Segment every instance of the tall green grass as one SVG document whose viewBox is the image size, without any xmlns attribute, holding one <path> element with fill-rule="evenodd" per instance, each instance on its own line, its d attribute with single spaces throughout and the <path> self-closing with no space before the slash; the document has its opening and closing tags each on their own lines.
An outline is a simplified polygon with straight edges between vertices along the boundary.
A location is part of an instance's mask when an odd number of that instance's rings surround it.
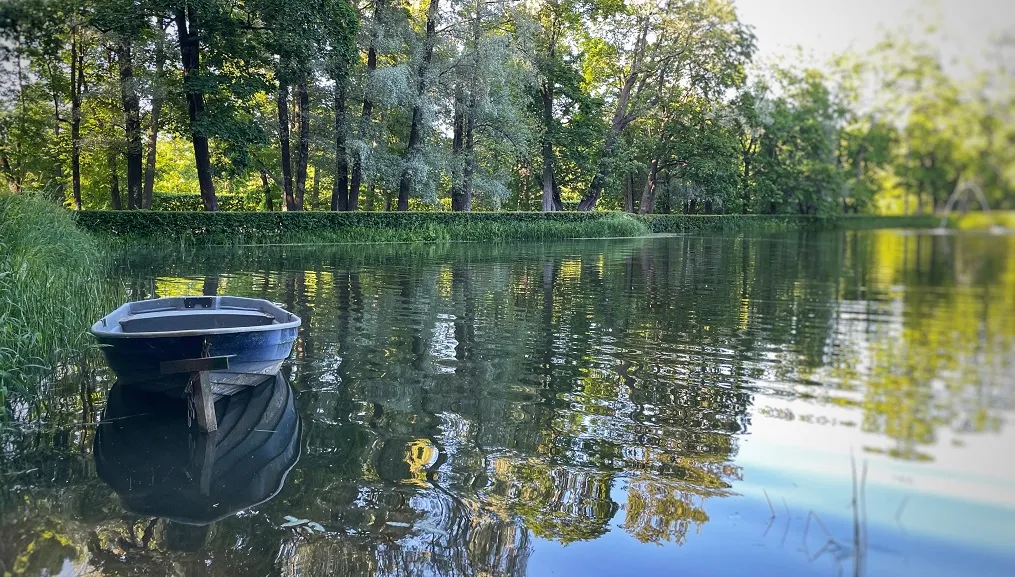
<svg viewBox="0 0 1015 577">
<path fill-rule="evenodd" d="M 93 345 L 85 330 L 116 298 L 103 278 L 104 260 L 95 240 L 77 227 L 71 213 L 42 198 L 25 195 L 0 194 L 0 414 L 12 398 L 25 399 L 36 393 L 40 382 L 58 366 L 74 360 Z"/>
</svg>

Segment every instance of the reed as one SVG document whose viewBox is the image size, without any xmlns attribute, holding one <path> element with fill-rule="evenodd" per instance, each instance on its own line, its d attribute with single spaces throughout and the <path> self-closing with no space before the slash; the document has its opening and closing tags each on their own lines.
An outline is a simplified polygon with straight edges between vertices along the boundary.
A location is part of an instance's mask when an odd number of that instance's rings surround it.
<svg viewBox="0 0 1015 577">
<path fill-rule="evenodd" d="M 76 226 L 73 217 L 65 210 L 44 199 L 30 195 L 0 194 L 0 413 L 12 399 L 25 400 L 37 393 L 41 383 L 57 366 L 72 362 L 93 345 L 85 330 L 115 299 L 114 292 L 103 277 L 104 259 L 93 238 Z"/>
</svg>

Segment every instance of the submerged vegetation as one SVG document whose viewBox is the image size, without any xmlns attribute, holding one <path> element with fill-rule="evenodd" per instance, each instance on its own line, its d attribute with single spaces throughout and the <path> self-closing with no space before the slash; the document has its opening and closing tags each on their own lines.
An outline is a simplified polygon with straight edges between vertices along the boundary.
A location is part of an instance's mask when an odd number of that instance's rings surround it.
<svg viewBox="0 0 1015 577">
<path fill-rule="evenodd" d="M 76 226 L 71 215 L 47 200 L 33 196 L 0 194 L 0 415 L 9 398 L 32 393 L 41 377 L 52 372 L 55 366 L 73 360 L 90 346 L 85 332 L 89 324 L 102 314 L 101 310 L 111 301 L 108 282 L 102 282 L 104 260 L 95 240 Z"/>
</svg>

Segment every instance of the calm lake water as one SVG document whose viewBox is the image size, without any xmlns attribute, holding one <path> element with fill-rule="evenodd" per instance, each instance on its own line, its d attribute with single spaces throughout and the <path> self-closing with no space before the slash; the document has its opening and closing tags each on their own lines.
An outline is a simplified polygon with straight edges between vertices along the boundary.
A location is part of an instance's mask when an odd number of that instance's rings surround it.
<svg viewBox="0 0 1015 577">
<path fill-rule="evenodd" d="M 128 299 L 202 293 L 265 297 L 303 317 L 299 341 L 280 381 L 263 390 L 288 408 L 286 424 L 262 430 L 256 450 L 290 446 L 266 476 L 245 457 L 219 463 L 214 475 L 232 475 L 237 494 L 212 493 L 203 510 L 184 512 L 185 486 L 199 484 L 201 444 L 193 438 L 147 435 L 163 421 L 119 418 L 124 398 L 101 368 L 71 371 L 55 379 L 46 404 L 23 408 L 20 426 L 0 433 L 0 575 L 420 575 L 447 576 L 504 575 L 818 575 L 1011 576 L 1015 562 L 1015 237 L 839 231 L 740 237 L 698 236 L 544 244 L 212 249 L 131 253 L 118 258 L 116 279 Z M 224 517 L 205 530 L 149 515 Z M 250 503 L 270 496 L 289 467 L 282 490 L 270 500 L 235 514 L 251 483 Z M 122 476 L 111 482 L 106 463 L 118 450 Z M 160 498 L 165 512 L 138 511 Z"/>
</svg>

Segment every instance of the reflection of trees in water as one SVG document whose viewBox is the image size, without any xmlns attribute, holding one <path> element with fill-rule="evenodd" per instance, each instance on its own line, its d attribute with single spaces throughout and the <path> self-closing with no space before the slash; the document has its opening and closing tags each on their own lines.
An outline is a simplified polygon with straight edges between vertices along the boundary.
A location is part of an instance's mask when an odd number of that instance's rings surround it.
<svg viewBox="0 0 1015 577">
<path fill-rule="evenodd" d="M 285 544 L 279 553 L 280 575 L 363 576 L 399 576 L 482 575 L 524 577 L 531 548 L 526 531 L 515 524 L 488 516 L 471 519 L 462 531 L 453 535 L 430 531 L 422 531 L 398 537 L 373 534 L 353 534 L 331 539 L 303 539 Z"/>
<path fill-rule="evenodd" d="M 841 336 L 830 348 L 823 380 L 833 381 L 838 388 L 863 391 L 862 400 L 854 404 L 863 410 L 862 428 L 892 439 L 890 447 L 868 447 L 902 459 L 931 460 L 925 448 L 936 443 L 943 427 L 962 433 L 998 432 L 1002 426 L 1001 412 L 1015 407 L 1015 381 L 1011 378 L 1015 356 L 1015 269 L 1010 255 L 1015 254 L 1015 238 L 906 236 L 877 233 L 864 235 L 852 234 L 846 236 L 847 267 L 832 330 Z"/>
<path fill-rule="evenodd" d="M 637 478 L 629 480 L 624 520 L 622 528 L 640 541 L 647 542 L 659 542 L 670 541 L 682 545 L 691 526 L 699 527 L 709 521 L 703 507 L 703 498 L 697 495 L 697 491 L 693 489 L 689 491 L 684 487 L 656 478 Z"/>
<path fill-rule="evenodd" d="M 684 543 L 707 519 L 705 500 L 725 496 L 742 473 L 735 463 L 739 434 L 748 430 L 757 392 L 800 401 L 794 407 L 832 405 L 855 411 L 864 428 L 893 440 L 898 457 L 918 458 L 943 426 L 973 432 L 999 429 L 998 411 L 1012 404 L 1011 354 L 1015 347 L 1015 271 L 1012 241 L 907 237 L 893 233 L 793 234 L 767 238 L 687 237 L 658 241 L 488 247 L 283 248 L 233 253 L 197 252 L 188 259 L 124 263 L 137 295 L 205 288 L 287 303 L 305 319 L 292 370 L 304 426 L 304 455 L 279 498 L 258 508 L 259 514 L 222 520 L 209 534 L 205 550 L 215 552 L 211 573 L 437 575 L 524 574 L 531 535 L 566 542 L 597 537 L 618 527 L 641 541 Z M 42 469 L 21 484 L 59 488 L 40 499 L 58 499 L 62 491 L 79 494 L 91 483 L 87 469 L 63 476 L 51 474 L 82 455 L 80 436 L 39 432 L 2 445 L 13 470 Z M 113 507 L 66 534 L 83 557 L 118 556 L 124 531 Z M 330 534 L 309 536 L 278 528 L 285 514 L 320 522 Z M 54 418 L 72 424 L 84 408 L 79 396 L 53 399 Z M 31 541 L 0 544 L 5 564 Z M 44 535 L 45 523 L 20 524 L 23 535 Z M 56 520 L 81 517 L 80 511 L 53 511 Z M 160 532 L 148 550 L 166 551 Z M 88 532 L 111 533 L 96 542 Z"/>
</svg>

